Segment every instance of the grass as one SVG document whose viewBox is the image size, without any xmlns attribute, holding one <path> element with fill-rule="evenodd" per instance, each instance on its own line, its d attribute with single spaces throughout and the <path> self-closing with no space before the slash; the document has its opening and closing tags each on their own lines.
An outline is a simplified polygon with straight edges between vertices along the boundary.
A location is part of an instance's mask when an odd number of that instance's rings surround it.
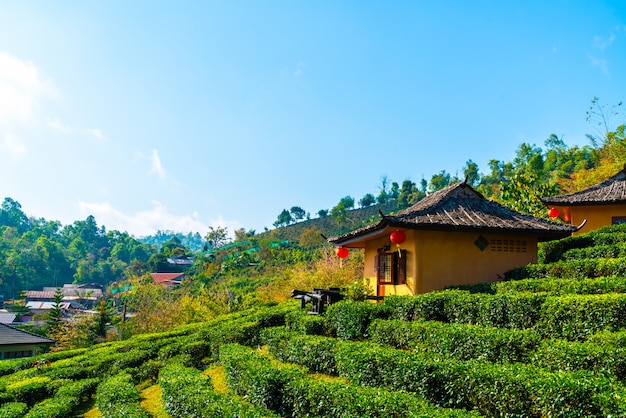
<svg viewBox="0 0 626 418">
<path fill-rule="evenodd" d="M 142 399 L 140 403 L 143 409 L 150 413 L 154 418 L 171 418 L 169 414 L 163 409 L 162 393 L 160 385 L 156 384 L 148 387 L 141 391 L 141 395 Z"/>
</svg>

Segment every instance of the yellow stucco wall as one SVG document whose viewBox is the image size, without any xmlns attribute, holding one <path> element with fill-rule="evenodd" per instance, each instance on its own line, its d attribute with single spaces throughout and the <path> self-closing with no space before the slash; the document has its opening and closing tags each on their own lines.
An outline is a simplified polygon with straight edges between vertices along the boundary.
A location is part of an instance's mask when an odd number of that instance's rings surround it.
<svg viewBox="0 0 626 418">
<path fill-rule="evenodd" d="M 586 219 L 587 221 L 583 228 L 574 234 L 585 233 L 606 226 L 611 225 L 613 217 L 621 216 L 622 217 L 626 216 L 626 205 L 606 205 L 604 206 L 583 206 L 557 207 L 561 213 L 560 218 L 576 226 L 580 225 Z"/>
<path fill-rule="evenodd" d="M 473 284 L 500 280 L 505 272 L 513 268 L 537 262 L 537 237 L 506 234 L 405 230 L 407 239 L 400 247 L 406 251 L 407 284 L 399 286 L 386 285 L 384 291 L 385 295 L 397 294 L 401 295 L 423 293 L 454 285 Z M 388 233 L 379 238 L 366 242 L 364 274 L 373 290 L 377 290 L 376 273 L 374 269 L 377 249 L 388 244 L 392 250 L 397 247 L 389 242 Z M 488 245 L 482 252 L 474 243 L 481 234 L 487 241 L 501 244 L 497 246 Z M 525 247 L 525 252 L 518 251 Z"/>
</svg>

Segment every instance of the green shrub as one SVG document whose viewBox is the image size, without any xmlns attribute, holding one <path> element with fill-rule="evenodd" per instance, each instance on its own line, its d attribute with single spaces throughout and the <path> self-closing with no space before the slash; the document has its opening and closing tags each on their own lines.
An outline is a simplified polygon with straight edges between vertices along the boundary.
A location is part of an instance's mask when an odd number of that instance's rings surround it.
<svg viewBox="0 0 626 418">
<path fill-rule="evenodd" d="M 287 383 L 297 377 L 303 377 L 306 373 L 305 369 L 299 366 L 285 364 L 280 367 L 273 367 L 268 358 L 262 356 L 253 349 L 235 344 L 229 344 L 221 347 L 219 361 L 224 367 L 229 387 L 237 394 L 243 397 L 258 407 L 264 408 L 284 416 L 290 416 L 292 407 L 287 400 Z"/>
<path fill-rule="evenodd" d="M 328 327 L 325 316 L 319 315 L 310 315 L 307 311 L 298 309 L 288 313 L 285 317 L 285 324 L 287 328 L 303 335 L 330 335 L 331 331 Z"/>
<path fill-rule="evenodd" d="M 412 349 L 417 351 L 441 354 L 464 360 L 474 359 L 479 361 L 500 363 L 513 362 L 526 362 L 529 356 L 539 344 L 540 336 L 533 330 L 513 330 L 462 324 L 449 324 L 430 321 L 426 322 L 411 322 L 384 320 L 376 320 L 371 323 L 369 334 L 372 341 L 401 349 Z"/>
<path fill-rule="evenodd" d="M 141 398 L 139 391 L 133 383 L 132 377 L 130 374 L 122 372 L 109 378 L 98 385 L 96 392 L 96 405 L 104 417 L 116 418 L 126 417 L 149 418 L 150 416 L 147 412 L 140 407 L 139 403 Z"/>
<path fill-rule="evenodd" d="M 282 361 L 301 365 L 314 372 L 329 374 L 336 374 L 336 370 L 333 350 L 339 340 L 330 337 L 316 336 L 300 335 L 281 327 L 276 328 L 269 328 L 263 331 L 262 336 L 263 343 L 268 345 L 269 353 L 274 357 Z"/>
<path fill-rule="evenodd" d="M 602 276 L 602 277 L 587 279 L 567 279 L 552 277 L 548 277 L 541 279 L 528 279 L 516 281 L 500 282 L 495 285 L 497 294 L 502 294 L 520 292 L 548 292 L 553 295 L 576 294 L 593 294 L 616 293 L 626 293 L 626 278 L 617 276 Z"/>
<path fill-rule="evenodd" d="M 562 340 L 544 340 L 533 354 L 531 361 L 535 365 L 553 371 L 569 371 L 574 372 L 584 370 L 591 371 L 595 373 L 614 377 L 622 381 L 626 378 L 626 348 L 619 348 L 609 345 L 602 345 L 587 341 L 583 342 L 573 342 Z"/>
<path fill-rule="evenodd" d="M 22 418 L 25 414 L 28 409 L 28 404 L 21 402 L 7 402 L 0 405 L 0 417 L 7 418 Z"/>
<path fill-rule="evenodd" d="M 158 381 L 162 389 L 165 410 L 173 417 L 202 418 L 243 417 L 241 418 L 271 417 L 276 416 L 269 411 L 256 408 L 232 395 L 219 394 L 213 391 L 208 378 L 194 368 L 186 367 L 180 364 L 170 364 L 161 370 Z"/>
<path fill-rule="evenodd" d="M 342 382 L 332 382 L 301 378 L 290 381 L 286 396 L 293 409 L 291 417 L 337 417 L 370 418 L 453 417 L 479 417 L 478 413 L 437 407 L 414 394 L 403 392 L 395 392 L 378 388 L 364 387 Z"/>
<path fill-rule="evenodd" d="M 374 303 L 366 302 L 340 301 L 329 306 L 325 314 L 327 323 L 334 334 L 337 338 L 346 340 L 351 339 L 361 339 L 367 337 L 367 330 L 370 322 L 380 314 L 380 305 Z"/>
<path fill-rule="evenodd" d="M 53 389 L 51 385 L 53 381 L 49 377 L 41 376 L 32 376 L 34 377 L 25 378 L 11 383 L 6 386 L 5 390 L 8 398 L 17 402 L 23 402 L 29 405 L 33 404 L 39 400 L 47 397 L 51 394 Z"/>
<path fill-rule="evenodd" d="M 356 384 L 414 392 L 439 405 L 475 409 L 487 416 L 594 416 L 621 415 L 626 405 L 621 397 L 624 387 L 614 385 L 610 380 L 587 373 L 548 372 L 537 367 L 515 363 L 498 365 L 473 361 L 452 360 L 430 354 L 414 353 L 398 350 L 372 343 L 344 341 L 337 345 L 335 352 L 337 368 L 340 376 L 344 377 Z"/>
<path fill-rule="evenodd" d="M 615 331 L 626 327 L 626 294 L 606 294 L 604 295 L 571 295 L 548 297 L 543 305 L 539 327 L 544 336 L 548 338 L 563 338 L 569 340 L 584 340 L 594 333 L 602 330 Z"/>
</svg>

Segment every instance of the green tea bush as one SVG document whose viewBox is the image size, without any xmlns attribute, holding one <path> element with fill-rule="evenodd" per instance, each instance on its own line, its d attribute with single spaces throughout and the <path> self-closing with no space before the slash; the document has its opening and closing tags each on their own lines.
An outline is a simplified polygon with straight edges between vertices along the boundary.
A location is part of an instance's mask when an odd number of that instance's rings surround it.
<svg viewBox="0 0 626 418">
<path fill-rule="evenodd" d="M 304 310 L 298 309 L 288 313 L 285 317 L 285 324 L 287 328 L 303 335 L 330 335 L 331 331 L 327 326 L 327 322 L 325 317 L 321 315 L 312 315 Z"/>
<path fill-rule="evenodd" d="M 529 279 L 516 281 L 500 282 L 495 285 L 496 289 L 496 293 L 500 294 L 520 292 L 546 292 L 552 295 L 581 294 L 626 293 L 626 278 L 615 276 L 604 276 L 596 278 L 575 280 L 551 277 L 547 277 L 542 279 Z"/>
<path fill-rule="evenodd" d="M 63 418 L 71 416 L 73 411 L 82 401 L 93 393 L 100 379 L 85 379 L 69 383 L 59 388 L 53 397 L 45 399 L 32 407 L 25 416 L 25 418 Z"/>
<path fill-rule="evenodd" d="M 326 321 L 333 334 L 340 339 L 349 340 L 366 338 L 368 326 L 372 320 L 380 315 L 381 310 L 380 305 L 368 302 L 340 301 L 329 306 L 325 314 Z"/>
<path fill-rule="evenodd" d="M 262 342 L 268 346 L 269 353 L 274 357 L 284 362 L 294 363 L 305 367 L 311 371 L 319 373 L 332 374 L 336 374 L 336 370 L 333 350 L 339 340 L 334 338 L 319 336 L 300 335 L 281 327 L 265 329 L 262 333 Z"/>
<path fill-rule="evenodd" d="M 377 388 L 365 387 L 343 382 L 333 382 L 302 378 L 289 381 L 286 396 L 293 409 L 290 417 L 319 417 L 372 418 L 453 417 L 479 417 L 479 413 L 438 407 L 413 394 L 404 392 L 398 392 Z"/>
<path fill-rule="evenodd" d="M 389 345 L 395 348 L 442 354 L 463 360 L 473 359 L 485 362 L 503 363 L 512 362 L 526 362 L 529 356 L 538 346 L 541 340 L 539 334 L 532 330 L 513 330 L 462 324 L 449 324 L 431 321 L 427 322 L 409 322 L 394 320 L 374 320 L 370 326 L 369 334 L 372 341 L 382 344 Z"/>
<path fill-rule="evenodd" d="M 555 371 L 574 371 L 587 370 L 595 373 L 614 377 L 623 382 L 626 377 L 626 348 L 618 348 L 614 346 L 597 344 L 589 341 L 582 342 L 559 340 L 544 340 L 533 354 L 530 360 L 536 366 Z"/>
<path fill-rule="evenodd" d="M 51 385 L 53 381 L 51 378 L 44 376 L 35 376 L 22 379 L 10 383 L 6 385 L 5 390 L 7 399 L 18 402 L 23 402 L 29 405 L 32 405 L 39 400 L 47 397 L 52 393 L 52 389 Z"/>
<path fill-rule="evenodd" d="M 335 352 L 337 368 L 340 376 L 344 377 L 356 384 L 414 392 L 439 405 L 475 409 L 487 416 L 593 416 L 622 415 L 626 410 L 626 405 L 621 395 L 624 389 L 608 379 L 588 373 L 547 372 L 541 368 L 517 363 L 509 364 L 495 364 L 447 359 L 429 354 L 414 353 L 398 350 L 372 343 L 344 341 L 337 345 Z"/>
<path fill-rule="evenodd" d="M 133 383 L 132 376 L 127 373 L 120 373 L 109 378 L 98 385 L 96 392 L 96 405 L 99 411 L 107 418 L 120 418 L 124 417 L 149 418 L 150 416 L 147 412 L 140 407 L 140 393 Z"/>
<path fill-rule="evenodd" d="M 283 416 L 291 416 L 292 406 L 288 401 L 287 384 L 295 378 L 303 378 L 307 372 L 303 367 L 284 364 L 280 367 L 274 367 L 268 358 L 262 356 L 253 349 L 235 344 L 228 344 L 221 347 L 219 361 L 224 367 L 229 387 L 237 394 L 243 397 L 258 407 L 264 408 Z"/>
<path fill-rule="evenodd" d="M 28 404 L 21 402 L 7 402 L 0 405 L 0 417 L 7 418 L 20 418 L 24 417 L 28 408 Z"/>
<path fill-rule="evenodd" d="M 615 331 L 626 327 L 626 294 L 606 294 L 602 295 L 574 295 L 556 296 L 547 298 L 543 306 L 539 326 L 540 331 L 546 338 L 561 338 L 569 340 L 583 340 L 595 333 L 602 330 Z"/>
<path fill-rule="evenodd" d="M 159 383 L 162 389 L 165 410 L 173 417 L 200 418 L 212 418 L 233 417 L 250 418 L 273 417 L 277 416 L 269 411 L 256 408 L 234 396 L 216 393 L 212 388 L 208 378 L 196 369 L 173 363 L 163 368 L 159 374 Z"/>
</svg>

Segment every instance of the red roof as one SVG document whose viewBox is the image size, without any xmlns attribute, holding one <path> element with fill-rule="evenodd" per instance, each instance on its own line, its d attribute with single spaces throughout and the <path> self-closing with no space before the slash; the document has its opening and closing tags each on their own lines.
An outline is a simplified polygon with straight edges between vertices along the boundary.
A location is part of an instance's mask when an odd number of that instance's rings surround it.
<svg viewBox="0 0 626 418">
<path fill-rule="evenodd" d="M 180 284 L 184 276 L 184 273 L 149 273 L 153 279 L 155 283 L 161 284 L 167 286 L 171 286 Z"/>
</svg>

